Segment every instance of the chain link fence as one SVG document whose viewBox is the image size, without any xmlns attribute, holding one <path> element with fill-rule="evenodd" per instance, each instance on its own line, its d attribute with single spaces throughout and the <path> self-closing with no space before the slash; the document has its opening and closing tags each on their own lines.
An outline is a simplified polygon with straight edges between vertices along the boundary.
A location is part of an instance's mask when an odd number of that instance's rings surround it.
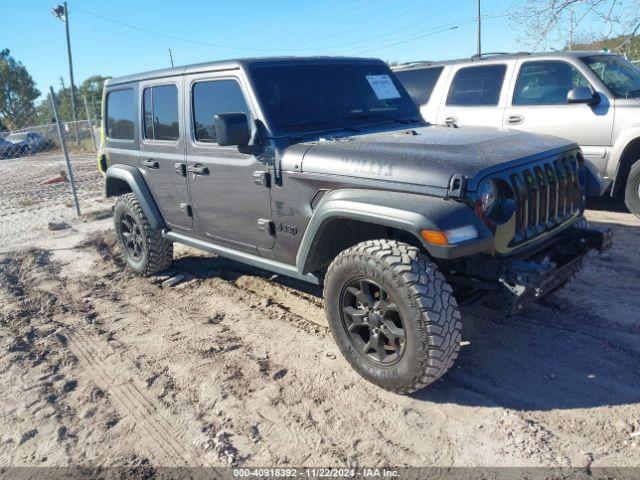
<svg viewBox="0 0 640 480">
<path fill-rule="evenodd" d="M 77 122 L 60 120 L 58 129 L 53 109 L 42 114 L 15 115 L 0 119 L 0 153 L 0 253 L 6 253 L 19 247 L 34 244 L 51 234 L 52 230 L 78 228 L 82 221 L 102 214 L 106 216 L 110 208 L 110 202 L 103 196 L 103 179 L 97 167 L 96 158 L 100 140 L 99 128 L 101 120 L 98 115 L 99 105 L 88 105 L 80 99 L 76 116 Z M 75 190 L 79 208 L 75 205 L 71 179 L 75 180 Z M 39 122 L 33 120 L 44 117 L 47 121 Z M 83 213 L 79 223 L 77 219 L 79 212 Z M 63 149 L 63 140 L 68 154 Z"/>
</svg>

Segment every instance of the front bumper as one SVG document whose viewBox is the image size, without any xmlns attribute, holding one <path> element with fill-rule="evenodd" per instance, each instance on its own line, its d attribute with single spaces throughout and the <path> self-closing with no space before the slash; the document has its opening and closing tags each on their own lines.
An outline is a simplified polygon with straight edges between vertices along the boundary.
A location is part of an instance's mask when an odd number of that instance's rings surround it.
<svg viewBox="0 0 640 480">
<path fill-rule="evenodd" d="M 610 248 L 612 243 L 612 229 L 599 229 L 575 227 L 569 229 L 559 242 L 555 243 L 550 247 L 527 258 L 521 259 L 507 259 L 503 264 L 498 279 L 501 286 L 498 293 L 498 302 L 501 310 L 510 315 L 516 314 L 528 304 L 538 299 L 560 287 L 575 275 L 582 267 L 586 254 L 593 249 L 602 253 Z"/>
</svg>

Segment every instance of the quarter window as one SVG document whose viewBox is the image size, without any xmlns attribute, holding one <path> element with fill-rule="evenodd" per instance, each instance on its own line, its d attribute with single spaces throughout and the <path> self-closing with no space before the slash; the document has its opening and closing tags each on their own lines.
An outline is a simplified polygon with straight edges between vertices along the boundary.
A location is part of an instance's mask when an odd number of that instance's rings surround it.
<svg viewBox="0 0 640 480">
<path fill-rule="evenodd" d="M 501 64 L 497 65 L 491 65 L 460 68 L 455 75 L 448 95 L 446 104 L 449 106 L 493 106 L 498 105 L 501 91 L 506 71 L 506 65 Z"/>
<path fill-rule="evenodd" d="M 177 87 L 174 85 L 164 85 L 145 88 L 143 98 L 144 126 L 145 138 L 153 140 L 163 140 L 174 141 L 178 140 L 179 136 L 178 97 Z"/>
<path fill-rule="evenodd" d="M 419 68 L 408 70 L 399 71 L 395 72 L 397 76 L 409 94 L 417 105 L 423 105 L 428 103 L 434 88 L 442 72 L 444 67 L 434 67 L 432 68 Z"/>
<path fill-rule="evenodd" d="M 215 80 L 217 81 L 199 82 L 194 84 L 193 89 L 193 119 L 195 131 L 195 140 L 208 143 L 216 143 L 217 139 L 214 123 L 214 116 L 221 113 L 246 113 L 248 120 L 251 116 L 240 86 L 235 80 Z"/>
<path fill-rule="evenodd" d="M 107 116 L 106 129 L 108 138 L 115 139 L 130 140 L 134 140 L 134 124 L 135 112 L 134 95 L 132 89 L 124 89 L 109 92 L 107 98 Z"/>
<path fill-rule="evenodd" d="M 559 61 L 537 61 L 535 62 L 527 62 L 522 65 L 516 84 L 513 100 L 513 105 L 553 105 L 566 104 L 569 91 L 578 86 L 590 86 L 584 76 L 574 67 L 567 62 Z"/>
</svg>

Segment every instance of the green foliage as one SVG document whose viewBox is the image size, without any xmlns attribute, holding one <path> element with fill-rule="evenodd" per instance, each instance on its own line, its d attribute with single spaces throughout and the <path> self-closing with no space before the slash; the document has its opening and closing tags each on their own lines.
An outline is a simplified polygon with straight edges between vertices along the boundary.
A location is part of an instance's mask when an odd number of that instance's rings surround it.
<svg viewBox="0 0 640 480">
<path fill-rule="evenodd" d="M 579 43 L 572 46 L 572 50 L 580 50 L 599 51 L 605 49 L 613 53 L 617 53 L 627 55 L 628 59 L 633 61 L 640 60 L 640 36 L 627 37 L 625 36 L 619 36 L 614 38 L 584 43 Z"/>
<path fill-rule="evenodd" d="M 34 81 L 24 66 L 10 55 L 9 49 L 5 49 L 0 52 L 0 121 L 6 128 L 13 129 L 26 125 L 35 120 L 36 116 L 36 111 L 34 107 L 34 101 L 39 97 L 40 93 L 37 89 Z"/>
</svg>

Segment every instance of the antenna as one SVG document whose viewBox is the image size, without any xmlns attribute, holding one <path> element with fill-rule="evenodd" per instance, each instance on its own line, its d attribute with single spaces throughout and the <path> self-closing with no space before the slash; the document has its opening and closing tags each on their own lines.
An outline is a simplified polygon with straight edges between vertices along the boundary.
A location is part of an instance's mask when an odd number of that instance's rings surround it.
<svg viewBox="0 0 640 480">
<path fill-rule="evenodd" d="M 172 54 L 171 48 L 168 48 L 168 51 L 169 53 L 171 66 L 173 67 L 174 65 Z"/>
</svg>

